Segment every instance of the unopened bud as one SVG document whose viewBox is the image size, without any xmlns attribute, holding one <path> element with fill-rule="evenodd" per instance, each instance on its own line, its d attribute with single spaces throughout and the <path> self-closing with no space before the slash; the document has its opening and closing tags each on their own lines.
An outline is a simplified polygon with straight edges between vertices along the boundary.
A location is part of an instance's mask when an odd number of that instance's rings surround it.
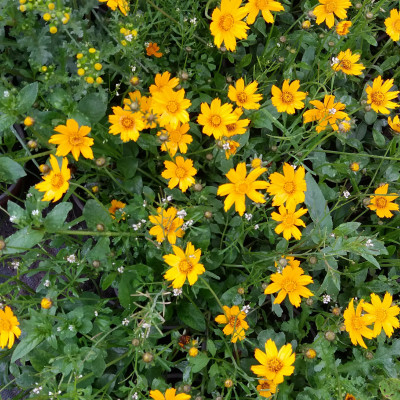
<svg viewBox="0 0 400 400">
<path fill-rule="evenodd" d="M 194 186 L 194 190 L 197 192 L 200 192 L 203 188 L 202 184 L 198 183 L 197 182 Z"/>
<path fill-rule="evenodd" d="M 367 20 L 368 19 L 372 19 L 374 16 L 374 14 L 370 12 L 367 12 L 366 15 Z"/>
<path fill-rule="evenodd" d="M 49 309 L 52 307 L 52 303 L 53 304 L 51 299 L 47 298 L 43 298 L 41 301 L 41 307 L 44 309 Z"/>
<path fill-rule="evenodd" d="M 29 140 L 27 144 L 30 149 L 36 149 L 38 147 L 38 143 L 34 140 Z"/>
<path fill-rule="evenodd" d="M 0 251 L 4 249 L 6 245 L 5 241 L 4 240 L 0 240 Z"/>
<path fill-rule="evenodd" d="M 243 295 L 245 293 L 245 289 L 243 287 L 239 287 L 237 290 L 237 292 L 239 295 Z"/>
<path fill-rule="evenodd" d="M 364 198 L 363 201 L 362 200 L 364 206 L 368 206 L 371 202 L 371 200 L 368 196 L 368 198 Z"/>
<path fill-rule="evenodd" d="M 233 81 L 232 77 L 229 75 L 227 76 L 226 77 L 226 82 L 228 83 L 232 83 Z"/>
<path fill-rule="evenodd" d="M 95 268 L 99 268 L 100 266 L 100 261 L 96 260 L 95 259 L 92 263 L 92 266 Z"/>
<path fill-rule="evenodd" d="M 213 216 L 212 212 L 208 211 L 207 210 L 204 214 L 204 217 L 207 219 L 211 219 Z"/>
<path fill-rule="evenodd" d="M 309 259 L 309 263 L 313 265 L 315 265 L 318 261 L 317 257 L 313 256 L 312 255 Z"/>
<path fill-rule="evenodd" d="M 134 338 L 131 343 L 133 344 L 131 345 L 135 347 L 139 346 L 140 342 L 139 339 L 135 338 Z"/>
<path fill-rule="evenodd" d="M 362 3 L 356 3 L 355 6 L 356 9 L 361 9 L 362 7 Z"/>
<path fill-rule="evenodd" d="M 191 391 L 191 386 L 187 384 L 183 386 L 183 392 L 188 393 Z"/>
<path fill-rule="evenodd" d="M 263 291 L 267 288 L 268 284 L 264 282 L 265 283 L 262 283 L 261 287 Z"/>
<path fill-rule="evenodd" d="M 365 357 L 369 360 L 373 359 L 374 358 L 374 354 L 372 352 L 368 351 L 365 353 Z"/>
<path fill-rule="evenodd" d="M 142 360 L 146 363 L 150 363 L 152 362 L 154 358 L 153 354 L 152 354 L 148 352 L 147 352 L 142 355 Z"/>
<path fill-rule="evenodd" d="M 276 145 L 272 145 L 274 146 L 271 146 L 271 151 L 276 152 L 278 148 Z"/>
<path fill-rule="evenodd" d="M 105 229 L 104 225 L 102 224 L 97 224 L 96 226 L 96 230 L 100 232 L 104 231 Z"/>
<path fill-rule="evenodd" d="M 107 160 L 103 157 L 99 157 L 95 162 L 98 167 L 101 167 L 105 165 L 106 161 Z"/>
<path fill-rule="evenodd" d="M 372 107 L 371 109 L 371 105 L 366 105 L 364 109 L 367 113 L 368 112 L 371 111 Z"/>
<path fill-rule="evenodd" d="M 314 359 L 316 356 L 316 351 L 313 349 L 308 349 L 305 353 L 306 358 L 310 359 Z"/>
<path fill-rule="evenodd" d="M 311 298 L 307 298 L 306 300 L 306 304 L 309 306 L 312 306 L 314 302 L 315 301 Z"/>
<path fill-rule="evenodd" d="M 285 258 L 280 258 L 278 262 L 282 268 L 286 267 L 288 263 L 287 259 Z"/>
<path fill-rule="evenodd" d="M 224 53 L 228 50 L 227 49 L 225 46 L 221 46 L 220 49 L 221 52 Z"/>
<path fill-rule="evenodd" d="M 336 337 L 335 333 L 332 331 L 328 331 L 324 333 L 326 334 L 324 335 L 326 340 L 330 341 L 334 341 Z"/>
<path fill-rule="evenodd" d="M 285 43 L 287 39 L 285 36 L 280 36 L 279 40 L 280 40 L 281 43 Z"/>
<path fill-rule="evenodd" d="M 231 388 L 233 385 L 233 381 L 231 379 L 227 379 L 226 381 L 225 379 L 224 386 L 227 388 Z"/>
<path fill-rule="evenodd" d="M 186 71 L 182 71 L 180 74 L 180 79 L 183 81 L 185 81 L 189 79 L 189 75 Z"/>
<path fill-rule="evenodd" d="M 50 172 L 50 168 L 49 166 L 45 164 L 41 164 L 39 167 L 40 172 L 45 175 L 49 173 Z"/>
<path fill-rule="evenodd" d="M 341 314 L 341 310 L 340 307 L 336 307 L 332 308 L 332 314 L 336 316 L 339 316 Z"/>
<path fill-rule="evenodd" d="M 213 154 L 211 153 L 207 153 L 205 157 L 208 161 L 211 161 L 213 158 Z"/>
</svg>

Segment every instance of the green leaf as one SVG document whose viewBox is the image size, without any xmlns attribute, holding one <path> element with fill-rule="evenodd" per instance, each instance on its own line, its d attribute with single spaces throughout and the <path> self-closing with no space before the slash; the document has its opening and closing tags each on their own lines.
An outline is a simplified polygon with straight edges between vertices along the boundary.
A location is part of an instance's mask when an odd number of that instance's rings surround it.
<svg viewBox="0 0 400 400">
<path fill-rule="evenodd" d="M 3 254 L 15 254 L 24 252 L 28 250 L 40 242 L 44 236 L 44 230 L 34 230 L 27 226 L 5 239 L 6 246 L 3 250 Z"/>
<path fill-rule="evenodd" d="M 35 82 L 26 86 L 18 93 L 17 100 L 17 110 L 20 114 L 24 114 L 28 111 L 29 111 L 32 106 L 34 103 L 37 97 L 38 91 L 38 84 L 39 83 Z"/>
<path fill-rule="evenodd" d="M 374 124 L 374 123 L 377 119 L 377 113 L 373 110 L 369 110 L 371 111 L 366 112 L 364 116 L 364 119 L 367 124 L 370 125 Z"/>
<path fill-rule="evenodd" d="M 195 373 L 199 372 L 201 370 L 206 367 L 209 361 L 209 359 L 207 355 L 203 353 L 199 353 L 196 357 L 192 358 L 190 358 L 190 362 L 193 366 L 192 367 L 192 372 Z"/>
<path fill-rule="evenodd" d="M 385 379 L 381 381 L 380 381 L 379 385 L 381 392 L 386 399 L 395 400 L 400 400 L 400 379 L 392 378 L 388 378 L 390 379 Z"/>
<path fill-rule="evenodd" d="M 16 347 L 12 354 L 11 363 L 13 363 L 17 360 L 27 355 L 28 354 L 35 348 L 44 340 L 44 336 L 29 336 L 29 335 L 23 339 Z"/>
<path fill-rule="evenodd" d="M 213 341 L 211 340 L 207 340 L 207 349 L 213 357 L 215 356 L 216 352 L 216 347 Z"/>
<path fill-rule="evenodd" d="M 119 170 L 123 175 L 126 179 L 130 179 L 134 177 L 135 176 L 138 165 L 138 159 L 135 157 L 131 156 L 127 156 L 122 158 L 117 161 L 117 166 Z"/>
<path fill-rule="evenodd" d="M 251 63 L 252 58 L 252 54 L 251 53 L 247 53 L 240 61 L 239 66 L 241 68 L 243 68 L 247 66 Z"/>
<path fill-rule="evenodd" d="M 335 228 L 334 232 L 336 235 L 345 236 L 343 235 L 355 234 L 358 228 L 360 227 L 361 223 L 357 222 L 347 222 L 349 223 L 344 223 Z"/>
<path fill-rule="evenodd" d="M 382 71 L 385 71 L 392 68 L 396 67 L 400 60 L 400 56 L 398 55 L 392 55 L 392 56 L 385 58 L 385 59 L 380 65 L 380 69 L 381 67 Z"/>
<path fill-rule="evenodd" d="M 0 157 L 0 182 L 11 183 L 15 182 L 20 178 L 26 176 L 26 173 L 21 165 L 11 159 L 7 157 Z"/>
<path fill-rule="evenodd" d="M 4 115 L 0 115 L 0 133 L 7 130 L 16 122 L 17 118 L 11 115 L 3 114 Z"/>
<path fill-rule="evenodd" d="M 68 202 L 64 202 L 57 205 L 46 217 L 44 221 L 44 225 L 47 232 L 53 232 L 59 229 L 61 229 L 69 212 L 72 208 L 72 204 Z"/>
<path fill-rule="evenodd" d="M 20 220 L 25 217 L 25 210 L 17 204 L 10 200 L 8 200 L 7 207 L 8 211 L 10 215 L 17 218 L 17 220 Z"/>
<path fill-rule="evenodd" d="M 78 104 L 78 110 L 84 114 L 89 118 L 92 123 L 95 123 L 101 120 L 101 118 L 105 115 L 107 108 L 107 102 L 105 98 L 99 94 L 95 93 L 91 93 L 84 97 Z"/>
<path fill-rule="evenodd" d="M 112 223 L 112 219 L 109 212 L 100 204 L 94 199 L 91 199 L 87 201 L 83 211 L 83 215 L 87 224 L 90 229 L 96 229 L 96 224 L 102 224 L 108 228 Z"/>
<path fill-rule="evenodd" d="M 190 327 L 195 330 L 201 332 L 205 331 L 206 327 L 204 316 L 201 312 L 196 306 L 191 303 L 182 303 L 178 306 L 177 313 L 179 318 L 182 322 Z"/>
<path fill-rule="evenodd" d="M 386 141 L 384 136 L 378 130 L 374 129 L 372 129 L 372 130 L 374 141 L 379 148 L 384 148 L 386 145 Z"/>
</svg>

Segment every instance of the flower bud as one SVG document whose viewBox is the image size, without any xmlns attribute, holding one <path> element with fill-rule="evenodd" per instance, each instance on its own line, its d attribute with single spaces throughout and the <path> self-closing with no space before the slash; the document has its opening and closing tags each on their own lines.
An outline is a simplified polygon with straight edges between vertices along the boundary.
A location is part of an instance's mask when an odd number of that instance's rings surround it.
<svg viewBox="0 0 400 400">
<path fill-rule="evenodd" d="M 189 79 L 189 75 L 186 71 L 182 71 L 180 74 L 180 79 L 183 81 L 187 81 Z"/>
<path fill-rule="evenodd" d="M 44 309 L 49 309 L 52 307 L 52 303 L 53 304 L 51 299 L 47 298 L 43 298 L 41 301 L 41 307 Z"/>
<path fill-rule="evenodd" d="M 339 329 L 342 333 L 343 332 L 347 329 L 346 328 L 345 324 L 341 324 L 339 327 Z"/>
<path fill-rule="evenodd" d="M 274 146 L 271 146 L 271 151 L 276 152 L 278 148 L 276 145 L 272 145 Z"/>
<path fill-rule="evenodd" d="M 312 23 L 308 20 L 304 21 L 303 21 L 302 25 L 302 29 L 307 30 L 310 28 L 311 24 Z"/>
<path fill-rule="evenodd" d="M 198 183 L 197 182 L 194 186 L 194 190 L 197 192 L 200 192 L 203 188 L 202 184 Z"/>
<path fill-rule="evenodd" d="M 211 161 L 213 158 L 213 154 L 211 153 L 207 153 L 205 157 L 208 161 Z"/>
<path fill-rule="evenodd" d="M 92 266 L 95 268 L 99 268 L 100 266 L 100 261 L 96 260 L 95 259 L 92 263 Z"/>
<path fill-rule="evenodd" d="M 34 118 L 33 118 L 29 116 L 27 116 L 24 120 L 24 125 L 28 127 L 33 125 L 35 122 Z"/>
<path fill-rule="evenodd" d="M 154 357 L 152 353 L 146 352 L 142 355 L 142 360 L 146 363 L 151 363 L 153 361 Z"/>
<path fill-rule="evenodd" d="M 309 261 L 310 264 L 315 265 L 318 261 L 317 257 L 313 256 L 311 256 L 308 261 Z"/>
<path fill-rule="evenodd" d="M 98 193 L 99 189 L 100 188 L 96 185 L 94 186 L 93 186 L 91 190 L 92 190 L 93 193 Z"/>
<path fill-rule="evenodd" d="M 4 240 L 0 240 L 0 251 L 4 249 L 6 245 L 5 241 Z"/>
<path fill-rule="evenodd" d="M 308 349 L 305 353 L 306 358 L 310 359 L 314 359 L 315 358 L 317 353 L 316 352 L 314 349 Z"/>
<path fill-rule="evenodd" d="M 374 358 L 374 354 L 372 352 L 368 351 L 365 353 L 365 357 L 369 360 L 373 359 Z"/>
<path fill-rule="evenodd" d="M 331 311 L 333 315 L 338 316 L 341 314 L 341 310 L 340 307 L 333 307 Z"/>
<path fill-rule="evenodd" d="M 224 383 L 224 386 L 227 388 L 231 388 L 233 385 L 233 381 L 230 379 L 226 379 Z"/>
<path fill-rule="evenodd" d="M 130 79 L 130 83 L 134 86 L 135 86 L 139 85 L 140 81 L 140 79 L 136 76 L 135 76 Z"/>
<path fill-rule="evenodd" d="M 34 140 L 29 140 L 27 144 L 30 149 L 36 149 L 38 147 L 38 143 Z"/>
<path fill-rule="evenodd" d="M 314 302 L 314 301 L 311 297 L 306 299 L 306 303 L 308 306 L 312 306 Z"/>
<path fill-rule="evenodd" d="M 334 341 L 336 337 L 335 333 L 332 331 L 327 331 L 324 336 L 326 340 L 330 341 Z"/>
<path fill-rule="evenodd" d="M 366 16 L 367 19 L 372 19 L 374 16 L 375 15 L 371 12 L 367 12 L 365 16 Z"/>
<path fill-rule="evenodd" d="M 106 161 L 107 160 L 103 157 L 99 157 L 95 162 L 98 167 L 101 167 L 105 165 Z"/>
<path fill-rule="evenodd" d="M 50 171 L 50 167 L 46 164 L 41 164 L 39 167 L 40 172 L 45 175 L 49 173 Z"/>
<path fill-rule="evenodd" d="M 187 384 L 183 386 L 183 392 L 188 393 L 191 391 L 191 386 Z"/>
<path fill-rule="evenodd" d="M 104 231 L 105 229 L 104 225 L 102 224 L 97 224 L 96 226 L 96 230 L 100 232 Z"/>
<path fill-rule="evenodd" d="M 286 267 L 288 263 L 287 259 L 285 258 L 280 258 L 278 262 L 282 268 Z"/>
<path fill-rule="evenodd" d="M 191 347 L 189 350 L 189 356 L 194 357 L 196 357 L 198 354 L 198 349 L 195 347 Z"/>
<path fill-rule="evenodd" d="M 232 77 L 229 75 L 227 75 L 226 78 L 225 77 L 227 83 L 232 83 L 233 81 Z"/>
<path fill-rule="evenodd" d="M 204 217 L 207 219 L 211 219 L 213 216 L 212 212 L 208 211 L 207 210 L 204 214 Z"/>
<path fill-rule="evenodd" d="M 281 43 L 285 43 L 287 40 L 288 39 L 284 36 L 280 36 L 279 40 L 280 40 Z"/>
<path fill-rule="evenodd" d="M 262 283 L 261 288 L 263 291 L 267 288 L 268 284 L 269 283 L 264 283 L 266 282 Z"/>
<path fill-rule="evenodd" d="M 131 343 L 133 344 L 131 345 L 135 347 L 139 346 L 140 342 L 139 339 L 135 338 L 134 338 Z"/>
<path fill-rule="evenodd" d="M 355 6 L 356 9 L 361 9 L 362 7 L 362 3 L 356 3 Z"/>
<path fill-rule="evenodd" d="M 237 292 L 239 295 L 243 295 L 245 293 L 245 289 L 243 287 L 239 287 L 237 290 Z"/>
<path fill-rule="evenodd" d="M 368 112 L 371 111 L 372 107 L 371 109 L 371 104 L 370 106 L 369 104 L 365 106 L 364 109 L 367 113 Z"/>
</svg>

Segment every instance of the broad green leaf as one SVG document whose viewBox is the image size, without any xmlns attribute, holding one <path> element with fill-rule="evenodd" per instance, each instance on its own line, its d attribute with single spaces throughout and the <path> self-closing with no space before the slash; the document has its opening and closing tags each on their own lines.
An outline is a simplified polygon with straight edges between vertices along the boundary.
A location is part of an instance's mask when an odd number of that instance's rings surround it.
<svg viewBox="0 0 400 400">
<path fill-rule="evenodd" d="M 11 159 L 7 157 L 0 157 L 0 182 L 10 183 L 14 183 L 20 178 L 26 176 L 26 173 L 21 165 Z"/>
<path fill-rule="evenodd" d="M 182 322 L 190 327 L 195 330 L 201 332 L 205 331 L 206 327 L 204 316 L 201 312 L 196 306 L 191 303 L 181 303 L 178 307 L 177 312 L 179 318 Z"/>
<path fill-rule="evenodd" d="M 44 230 L 34 230 L 29 227 L 25 227 L 7 238 L 5 239 L 6 246 L 3 250 L 3 254 L 15 254 L 24 252 L 28 250 L 33 247 L 41 241 L 44 236 L 45 232 Z"/>
<path fill-rule="evenodd" d="M 109 227 L 112 223 L 112 219 L 108 210 L 95 200 L 91 199 L 87 201 L 83 211 L 83 215 L 87 224 L 90 229 L 96 229 L 96 224 L 102 224 L 106 227 Z"/>
<path fill-rule="evenodd" d="M 400 379 L 392 378 L 388 378 L 390 379 L 385 379 L 381 381 L 380 380 L 379 386 L 382 393 L 386 399 L 395 400 L 400 400 Z"/>
<path fill-rule="evenodd" d="M 203 353 L 199 353 L 196 357 L 192 358 L 190 358 L 190 364 L 192 364 L 192 372 L 195 373 L 199 372 L 201 370 L 205 367 L 206 367 L 209 361 L 209 359 L 207 355 Z"/>
<path fill-rule="evenodd" d="M 340 225 L 334 229 L 334 233 L 337 235 L 344 235 L 355 234 L 358 228 L 360 227 L 361 223 L 357 222 L 347 222 L 349 223 L 344 223 Z"/>
<path fill-rule="evenodd" d="M 23 339 L 22 340 L 16 347 L 12 354 L 11 363 L 13 363 L 17 360 L 25 356 L 31 352 L 34 349 L 44 340 L 44 336 L 29 336 L 29 335 Z"/>
<path fill-rule="evenodd" d="M 20 114 L 24 114 L 28 111 L 29 111 L 32 106 L 34 103 L 37 97 L 38 91 L 38 84 L 39 83 L 35 82 L 26 86 L 18 93 L 17 100 L 17 110 Z"/>
<path fill-rule="evenodd" d="M 53 232 L 59 229 L 61 229 L 66 219 L 69 212 L 72 208 L 72 204 L 68 202 L 64 202 L 57 205 L 46 217 L 44 221 L 44 225 L 47 232 Z"/>
<path fill-rule="evenodd" d="M 11 115 L 3 114 L 4 115 L 0 115 L 0 135 L 1 137 L 1 133 L 7 130 L 16 122 L 17 118 Z"/>
<path fill-rule="evenodd" d="M 92 123 L 95 123 L 101 120 L 101 118 L 105 115 L 107 108 L 107 102 L 105 98 L 99 94 L 95 93 L 90 93 L 81 100 L 78 104 L 78 110 L 84 114 L 89 118 Z"/>
</svg>

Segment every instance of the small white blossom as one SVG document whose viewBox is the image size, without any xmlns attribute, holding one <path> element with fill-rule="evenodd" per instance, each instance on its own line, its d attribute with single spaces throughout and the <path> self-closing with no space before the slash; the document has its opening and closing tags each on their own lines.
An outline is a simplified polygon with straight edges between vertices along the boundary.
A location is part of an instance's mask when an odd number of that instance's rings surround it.
<svg viewBox="0 0 400 400">
<path fill-rule="evenodd" d="M 322 300 L 324 304 L 328 304 L 331 300 L 331 296 L 327 294 L 326 294 L 322 296 Z"/>
<path fill-rule="evenodd" d="M 365 244 L 366 247 L 373 247 L 374 245 L 371 239 L 368 239 Z"/>
<path fill-rule="evenodd" d="M 332 109 L 329 109 L 329 114 L 333 115 L 338 111 L 334 108 L 330 108 Z"/>
<path fill-rule="evenodd" d="M 29 193 L 25 196 L 28 198 L 32 197 L 33 196 L 32 193 Z"/>
<path fill-rule="evenodd" d="M 11 215 L 9 219 L 12 223 L 17 221 L 18 220 L 17 216 L 13 215 Z"/>
<path fill-rule="evenodd" d="M 44 283 L 45 288 L 46 287 L 49 287 L 51 283 L 50 282 L 47 278 Z"/>
<path fill-rule="evenodd" d="M 39 214 L 39 210 L 35 209 L 37 210 L 33 210 L 31 214 L 34 216 L 38 216 Z"/>
<path fill-rule="evenodd" d="M 70 263 L 72 263 L 76 262 L 76 256 L 73 254 L 72 254 L 67 257 L 67 261 Z"/>
<path fill-rule="evenodd" d="M 333 66 L 335 64 L 339 64 L 340 62 L 340 61 L 337 57 L 333 57 L 331 60 L 331 66 Z"/>
<path fill-rule="evenodd" d="M 147 222 L 145 219 L 142 219 L 140 222 L 144 224 Z"/>
<path fill-rule="evenodd" d="M 250 221 L 252 219 L 253 215 L 250 213 L 245 213 L 244 216 L 247 221 Z"/>
<path fill-rule="evenodd" d="M 257 223 L 254 227 L 255 230 L 258 230 L 259 229 L 259 225 Z"/>
<path fill-rule="evenodd" d="M 6 90 L 3 92 L 3 96 L 6 98 L 8 98 L 10 94 L 8 90 Z"/>
<path fill-rule="evenodd" d="M 173 296 L 177 297 L 178 296 L 182 294 L 182 289 L 180 288 L 178 289 L 173 289 Z"/>
<path fill-rule="evenodd" d="M 132 400 L 138 400 L 138 394 L 136 391 L 132 396 Z"/>
<path fill-rule="evenodd" d="M 147 329 L 151 327 L 151 324 L 146 322 L 145 321 L 142 325 L 143 330 L 144 329 Z"/>
<path fill-rule="evenodd" d="M 15 260 L 14 259 L 11 263 L 11 265 L 15 270 L 19 268 L 20 264 L 20 262 Z"/>
<path fill-rule="evenodd" d="M 210 48 L 214 47 L 213 43 L 212 42 L 208 42 L 207 45 L 207 47 L 211 47 Z"/>
<path fill-rule="evenodd" d="M 198 18 L 194 17 L 190 19 L 190 23 L 194 25 L 198 24 L 197 23 L 197 19 Z"/>
<path fill-rule="evenodd" d="M 68 328 L 70 331 L 74 331 L 75 328 L 74 325 L 69 325 Z"/>
<path fill-rule="evenodd" d="M 296 170 L 297 167 L 298 166 L 293 164 L 291 165 L 294 170 Z"/>
<path fill-rule="evenodd" d="M 185 231 L 186 230 L 191 226 L 192 226 L 194 222 L 193 220 L 190 220 L 186 222 L 182 225 L 181 229 Z"/>
<path fill-rule="evenodd" d="M 330 236 L 330 237 L 335 238 L 335 233 L 331 233 Z"/>
<path fill-rule="evenodd" d="M 250 310 L 251 309 L 250 305 L 246 305 L 240 310 L 246 313 L 247 314 Z"/>
<path fill-rule="evenodd" d="M 129 324 L 129 320 L 126 318 L 122 321 L 122 325 L 125 326 L 127 326 Z"/>
<path fill-rule="evenodd" d="M 41 392 L 42 388 L 42 386 L 38 386 L 36 387 L 31 391 L 35 394 L 39 394 Z M 37 383 L 36 384 L 37 386 Z"/>
<path fill-rule="evenodd" d="M 141 225 L 140 221 L 139 223 L 135 224 L 132 225 L 132 227 L 134 230 L 135 231 L 139 230 L 141 226 Z"/>
<path fill-rule="evenodd" d="M 350 195 L 351 195 L 349 191 L 345 190 L 343 193 L 343 195 L 346 199 L 350 197 Z"/>
<path fill-rule="evenodd" d="M 166 204 L 166 203 L 170 202 L 173 198 L 172 195 L 167 196 L 166 198 L 162 198 L 162 203 Z"/>
<path fill-rule="evenodd" d="M 187 212 L 185 210 L 181 210 L 177 212 L 177 217 L 181 219 L 182 219 L 187 216 Z"/>
<path fill-rule="evenodd" d="M 223 142 L 222 148 L 225 150 L 230 150 L 230 144 L 229 142 L 225 142 L 224 144 Z"/>
<path fill-rule="evenodd" d="M 118 271 L 118 272 L 122 274 L 124 272 L 124 268 L 125 267 L 121 266 L 117 269 Z"/>
<path fill-rule="evenodd" d="M 94 313 L 95 317 L 99 316 L 98 315 L 98 311 L 95 310 Z"/>
<path fill-rule="evenodd" d="M 134 72 L 136 71 L 136 66 L 131 66 L 131 71 Z"/>
<path fill-rule="evenodd" d="M 129 42 L 131 42 L 133 38 L 133 35 L 131 34 L 129 34 L 125 36 L 125 39 Z"/>
<path fill-rule="evenodd" d="M 61 327 L 57 327 L 57 332 L 61 332 L 62 328 Z"/>
</svg>

